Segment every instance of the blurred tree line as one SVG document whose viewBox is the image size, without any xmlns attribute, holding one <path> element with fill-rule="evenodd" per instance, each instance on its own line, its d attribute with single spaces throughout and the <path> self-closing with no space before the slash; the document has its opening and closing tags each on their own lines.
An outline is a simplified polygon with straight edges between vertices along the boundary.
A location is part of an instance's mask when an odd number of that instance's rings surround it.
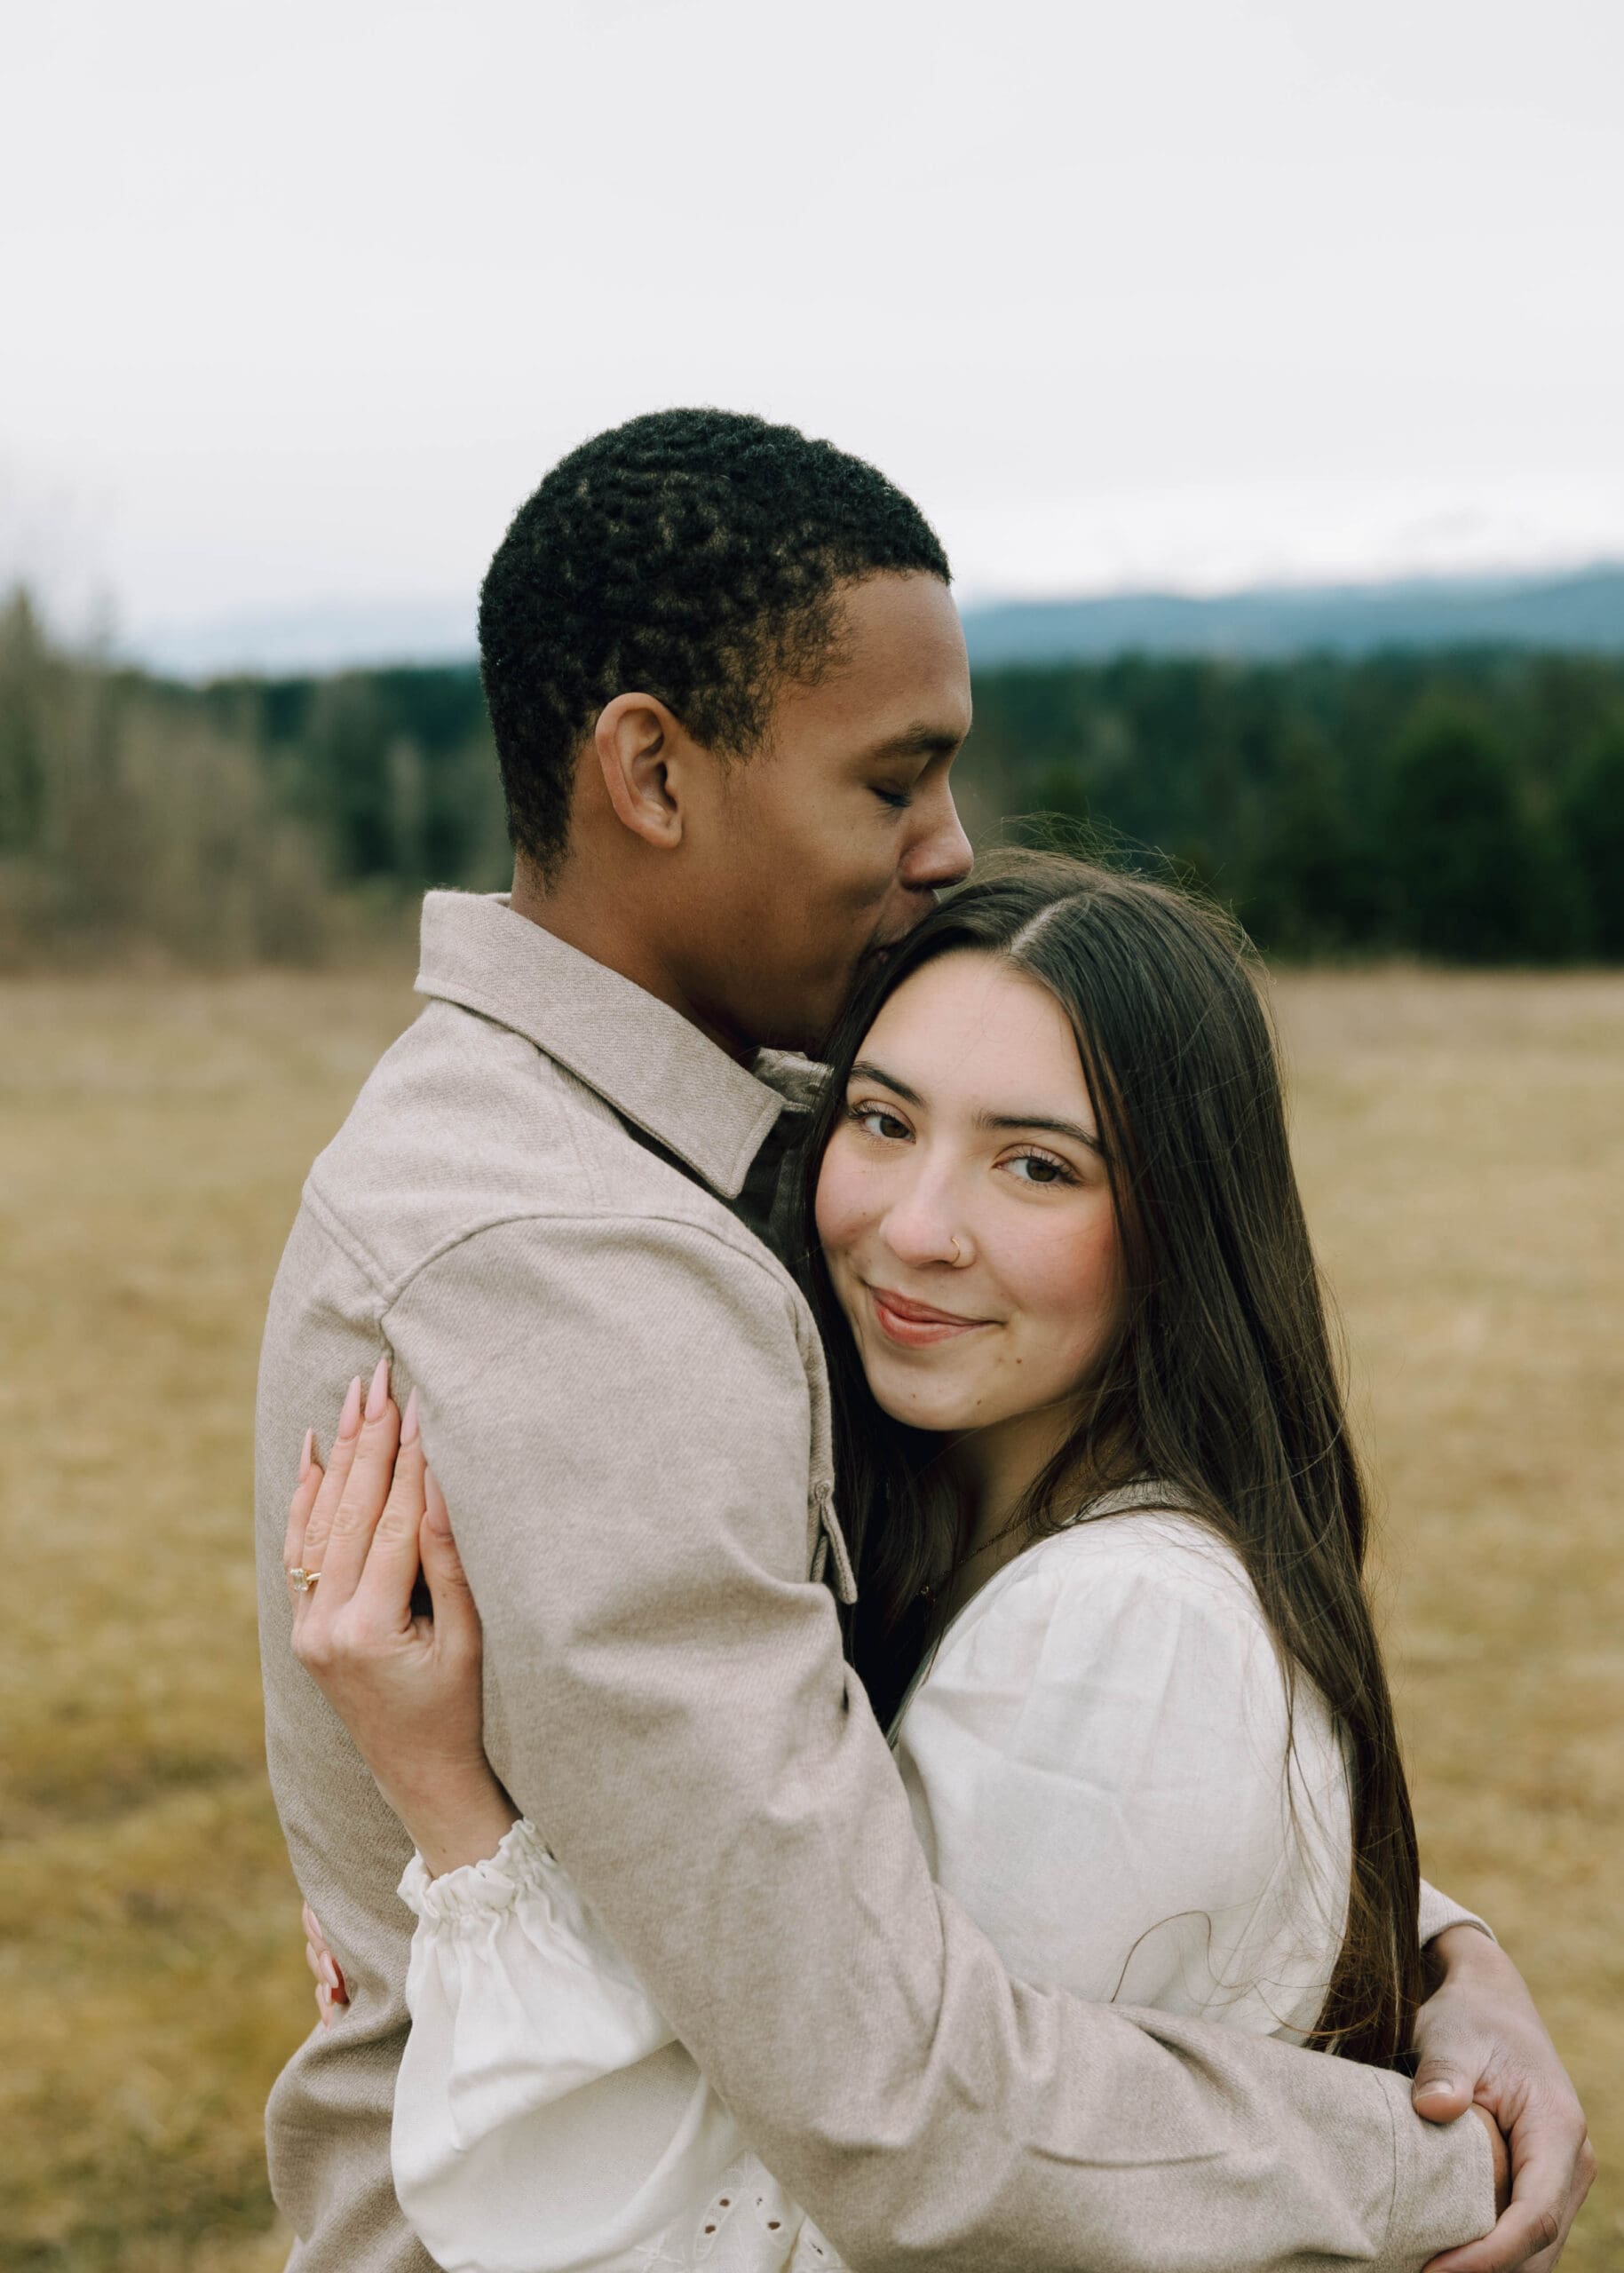
<svg viewBox="0 0 1624 2273">
<path fill-rule="evenodd" d="M 1314 656 L 1273 664 L 1124 657 L 1105 664 L 1013 668 L 976 675 L 976 725 L 963 763 L 981 809 L 1007 816 L 1050 814 L 1168 856 L 1232 907 L 1266 950 L 1293 958 L 1392 952 L 1478 963 L 1624 959 L 1624 659 L 1477 649 L 1456 653 L 1395 653 L 1361 660 Z"/>
<path fill-rule="evenodd" d="M 0 608 L 0 969 L 39 962 L 99 962 L 141 951 L 204 969 L 256 962 L 313 963 L 357 952 L 408 927 L 420 891 L 432 883 L 498 888 L 511 877 L 499 788 L 476 669 L 358 671 L 325 678 L 222 680 L 199 690 L 63 653 L 46 635 L 27 594 Z"/>
<path fill-rule="evenodd" d="M 1125 657 L 1105 664 L 1012 667 L 977 673 L 975 729 L 961 764 L 966 806 L 986 831 L 1007 820 L 1018 835 L 1071 823 L 1170 858 L 1235 908 L 1265 949 L 1294 958 L 1397 952 L 1483 963 L 1624 959 L 1624 659 L 1484 651 L 1254 664 Z M 0 965 L 99 960 L 147 951 L 199 966 L 324 961 L 403 927 L 426 884 L 498 888 L 509 875 L 500 795 L 477 672 L 472 667 L 356 670 L 325 678 L 238 679 L 186 688 L 60 652 L 20 593 L 0 612 Z"/>
</svg>

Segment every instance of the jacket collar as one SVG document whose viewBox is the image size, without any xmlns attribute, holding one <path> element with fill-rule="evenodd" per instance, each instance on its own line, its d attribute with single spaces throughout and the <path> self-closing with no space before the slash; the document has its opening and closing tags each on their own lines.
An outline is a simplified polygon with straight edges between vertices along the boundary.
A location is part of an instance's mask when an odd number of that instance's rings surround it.
<svg viewBox="0 0 1624 2273">
<path fill-rule="evenodd" d="M 470 1010 L 523 1036 L 600 1095 L 609 1105 L 691 1167 L 722 1197 L 737 1198 L 756 1153 L 787 1100 L 740 1065 L 677 1012 L 623 977 L 511 911 L 507 896 L 437 891 L 426 894 L 423 908 L 421 960 L 416 992 Z"/>
</svg>

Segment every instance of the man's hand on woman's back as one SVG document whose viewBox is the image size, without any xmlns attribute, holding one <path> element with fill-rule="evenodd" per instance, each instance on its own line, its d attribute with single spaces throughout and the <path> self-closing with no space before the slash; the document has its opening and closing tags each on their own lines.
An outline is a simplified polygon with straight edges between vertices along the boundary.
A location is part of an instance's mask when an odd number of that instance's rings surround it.
<svg viewBox="0 0 1624 2273">
<path fill-rule="evenodd" d="M 1438 1936 L 1430 1947 L 1442 1970 L 1442 1980 L 1418 2016 L 1414 2041 L 1418 2060 L 1412 2096 L 1416 2111 L 1430 2121 L 1449 2123 L 1470 2108 L 1489 2121 L 1509 2164 L 1510 2198 L 1506 2198 L 1501 2159 L 1496 2161 L 1498 2223 L 1483 2239 L 1433 2259 L 1428 2273 L 1551 2273 L 1595 2176 L 1596 2162 L 1582 2108 L 1520 1975 L 1502 1950 L 1471 1926 L 1455 1926 Z"/>
</svg>

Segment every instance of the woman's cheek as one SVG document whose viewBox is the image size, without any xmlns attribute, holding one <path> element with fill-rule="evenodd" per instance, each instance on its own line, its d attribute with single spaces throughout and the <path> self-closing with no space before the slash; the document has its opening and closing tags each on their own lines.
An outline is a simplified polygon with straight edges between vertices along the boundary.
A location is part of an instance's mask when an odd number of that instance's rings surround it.
<svg viewBox="0 0 1624 2273">
<path fill-rule="evenodd" d="M 820 1243 L 831 1258 L 844 1251 L 858 1233 L 864 1213 L 864 1186 L 867 1180 L 852 1156 L 852 1149 L 843 1131 L 837 1131 L 827 1148 L 820 1171 L 814 1202 L 814 1219 Z"/>
<path fill-rule="evenodd" d="M 1114 1321 L 1120 1295 L 1119 1245 L 1113 1213 L 1107 1206 L 1093 1209 L 1059 1233 L 1051 1220 L 1042 1233 L 1025 1241 L 1018 1263 L 1021 1305 L 1058 1356 L 1062 1350 L 1076 1363 L 1086 1363 Z"/>
</svg>

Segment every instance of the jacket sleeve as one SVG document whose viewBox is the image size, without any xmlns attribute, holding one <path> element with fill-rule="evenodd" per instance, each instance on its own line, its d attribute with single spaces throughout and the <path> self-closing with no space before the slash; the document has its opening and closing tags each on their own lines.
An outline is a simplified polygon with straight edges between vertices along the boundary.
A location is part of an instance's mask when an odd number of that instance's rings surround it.
<svg viewBox="0 0 1624 2273">
<path fill-rule="evenodd" d="M 1497 1938 L 1484 1920 L 1422 1881 L 1421 1886 L 1419 1921 L 1419 1937 L 1423 1948 L 1439 1935 L 1455 1925 L 1465 1924 L 1471 1926 L 1492 1940 Z"/>
<path fill-rule="evenodd" d="M 864 2272 L 1146 2273 L 1360 2264 L 1405 2269 L 1493 2221 L 1488 2146 L 1480 2128 L 1421 2125 L 1398 2078 L 1168 2016 L 1104 2009 L 1011 1983 L 988 1942 L 931 1882 L 892 1758 L 842 1651 L 834 1602 L 807 1577 L 811 1430 L 804 1310 L 783 1275 L 701 1225 L 636 1217 L 516 1222 L 462 1241 L 415 1276 L 387 1311 L 384 1327 L 421 1395 L 425 1446 L 446 1492 L 486 1632 L 487 1733 L 493 1762 L 769 2168 Z"/>
</svg>

